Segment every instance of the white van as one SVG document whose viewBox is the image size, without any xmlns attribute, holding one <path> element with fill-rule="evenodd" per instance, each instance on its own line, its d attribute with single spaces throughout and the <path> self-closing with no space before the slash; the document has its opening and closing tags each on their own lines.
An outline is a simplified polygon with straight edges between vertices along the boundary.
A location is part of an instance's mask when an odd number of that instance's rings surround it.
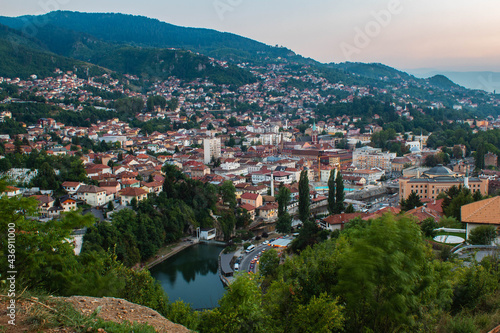
<svg viewBox="0 0 500 333">
<path fill-rule="evenodd" d="M 252 252 L 255 248 L 255 245 L 251 245 L 249 246 L 248 246 L 245 252 L 248 253 Z"/>
<path fill-rule="evenodd" d="M 239 269 L 239 265 L 240 264 L 236 263 L 234 265 L 234 271 L 238 271 Z"/>
</svg>

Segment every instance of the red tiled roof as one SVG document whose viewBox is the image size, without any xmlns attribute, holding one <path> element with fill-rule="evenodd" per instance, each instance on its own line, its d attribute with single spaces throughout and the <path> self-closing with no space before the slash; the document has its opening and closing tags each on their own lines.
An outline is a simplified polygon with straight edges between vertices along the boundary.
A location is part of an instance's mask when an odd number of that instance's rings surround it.
<svg viewBox="0 0 500 333">
<path fill-rule="evenodd" d="M 137 197 L 143 195 L 148 193 L 143 189 L 141 188 L 135 188 L 129 187 L 119 191 L 120 195 L 122 196 Z"/>
<path fill-rule="evenodd" d="M 381 217 L 383 214 L 388 213 L 395 215 L 399 214 L 401 212 L 400 208 L 392 207 L 386 207 L 384 208 L 379 210 L 375 212 L 369 214 L 362 218 L 364 220 L 375 219 Z"/>
<path fill-rule="evenodd" d="M 241 207 L 240 208 L 247 210 L 249 212 L 250 212 L 256 209 L 257 208 L 252 205 L 248 204 L 243 204 L 239 206 Z"/>
<path fill-rule="evenodd" d="M 257 200 L 257 198 L 258 198 L 260 194 L 250 193 L 251 192 L 246 192 L 240 196 L 242 197 L 240 198 L 244 199 L 253 200 Z"/>
<path fill-rule="evenodd" d="M 66 181 L 62 183 L 62 186 L 65 187 L 76 187 L 81 183 L 77 182 Z"/>
<path fill-rule="evenodd" d="M 500 225 L 500 195 L 492 198 L 479 201 L 466 205 L 462 206 L 461 210 L 462 222 L 471 223 L 491 224 Z"/>
<path fill-rule="evenodd" d="M 259 207 L 257 208 L 260 210 L 273 210 L 278 209 L 278 203 L 274 202 L 267 203 L 266 204 Z"/>
<path fill-rule="evenodd" d="M 367 214 L 363 213 L 358 213 L 349 213 L 337 214 L 331 215 L 323 219 L 324 222 L 331 225 L 344 224 L 349 221 L 359 216 L 363 217 Z"/>
</svg>

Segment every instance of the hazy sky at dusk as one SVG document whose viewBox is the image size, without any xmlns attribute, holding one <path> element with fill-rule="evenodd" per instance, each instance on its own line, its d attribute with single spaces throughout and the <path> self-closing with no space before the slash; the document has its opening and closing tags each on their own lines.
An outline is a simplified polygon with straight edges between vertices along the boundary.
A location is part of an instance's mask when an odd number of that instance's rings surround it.
<svg viewBox="0 0 500 333">
<path fill-rule="evenodd" d="M 133 1 L 129 0 L 26 0 L 20 1 L 0 0 L 0 15 L 11 16 L 30 14 L 41 14 L 55 9 L 94 12 L 117 12 L 146 16 L 177 25 L 208 28 L 235 33 L 272 45 L 283 45 L 302 55 L 323 62 L 341 62 L 346 61 L 379 62 L 401 69 L 431 68 L 442 70 L 485 70 L 500 71 L 500 1 L 496 0 L 350 0 L 184 0 L 180 1 L 158 0 Z"/>
</svg>

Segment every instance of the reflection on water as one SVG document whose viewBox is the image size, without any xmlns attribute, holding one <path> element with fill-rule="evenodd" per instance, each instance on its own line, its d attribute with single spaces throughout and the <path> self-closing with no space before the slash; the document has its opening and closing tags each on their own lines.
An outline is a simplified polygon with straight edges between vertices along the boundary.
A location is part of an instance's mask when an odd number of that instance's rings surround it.
<svg viewBox="0 0 500 333">
<path fill-rule="evenodd" d="M 158 280 L 168 295 L 171 302 L 175 301 L 179 299 L 187 303 L 191 303 L 192 307 L 196 309 L 216 307 L 218 301 L 222 296 L 224 292 L 224 287 L 218 275 L 218 255 L 222 251 L 223 247 L 215 245 L 198 244 L 186 249 L 152 268 L 151 271 L 152 276 Z"/>
</svg>

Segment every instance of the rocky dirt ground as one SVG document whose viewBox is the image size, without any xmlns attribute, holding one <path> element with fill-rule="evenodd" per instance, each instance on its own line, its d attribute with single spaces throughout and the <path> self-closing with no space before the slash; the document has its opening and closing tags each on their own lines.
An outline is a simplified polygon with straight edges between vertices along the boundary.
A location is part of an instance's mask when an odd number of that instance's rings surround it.
<svg viewBox="0 0 500 333">
<path fill-rule="evenodd" d="M 125 321 L 141 323 L 145 323 L 153 327 L 157 332 L 180 333 L 186 333 L 191 331 L 185 327 L 171 322 L 152 309 L 132 303 L 122 299 L 110 298 L 99 298 L 80 296 L 74 296 L 67 298 L 53 298 L 53 300 L 63 300 L 70 303 L 75 309 L 80 311 L 85 315 L 91 315 L 100 306 L 100 310 L 97 316 L 107 321 L 111 321 L 120 323 Z M 16 311 L 16 327 L 8 325 L 7 309 L 8 299 L 0 295 L 0 332 L 41 332 L 45 333 L 66 332 L 76 332 L 72 327 L 63 327 L 40 329 L 40 327 L 46 326 L 43 322 L 44 318 L 43 311 L 53 312 L 51 301 L 40 302 L 37 298 L 18 299 Z M 97 332 L 106 332 L 101 329 Z"/>
</svg>

